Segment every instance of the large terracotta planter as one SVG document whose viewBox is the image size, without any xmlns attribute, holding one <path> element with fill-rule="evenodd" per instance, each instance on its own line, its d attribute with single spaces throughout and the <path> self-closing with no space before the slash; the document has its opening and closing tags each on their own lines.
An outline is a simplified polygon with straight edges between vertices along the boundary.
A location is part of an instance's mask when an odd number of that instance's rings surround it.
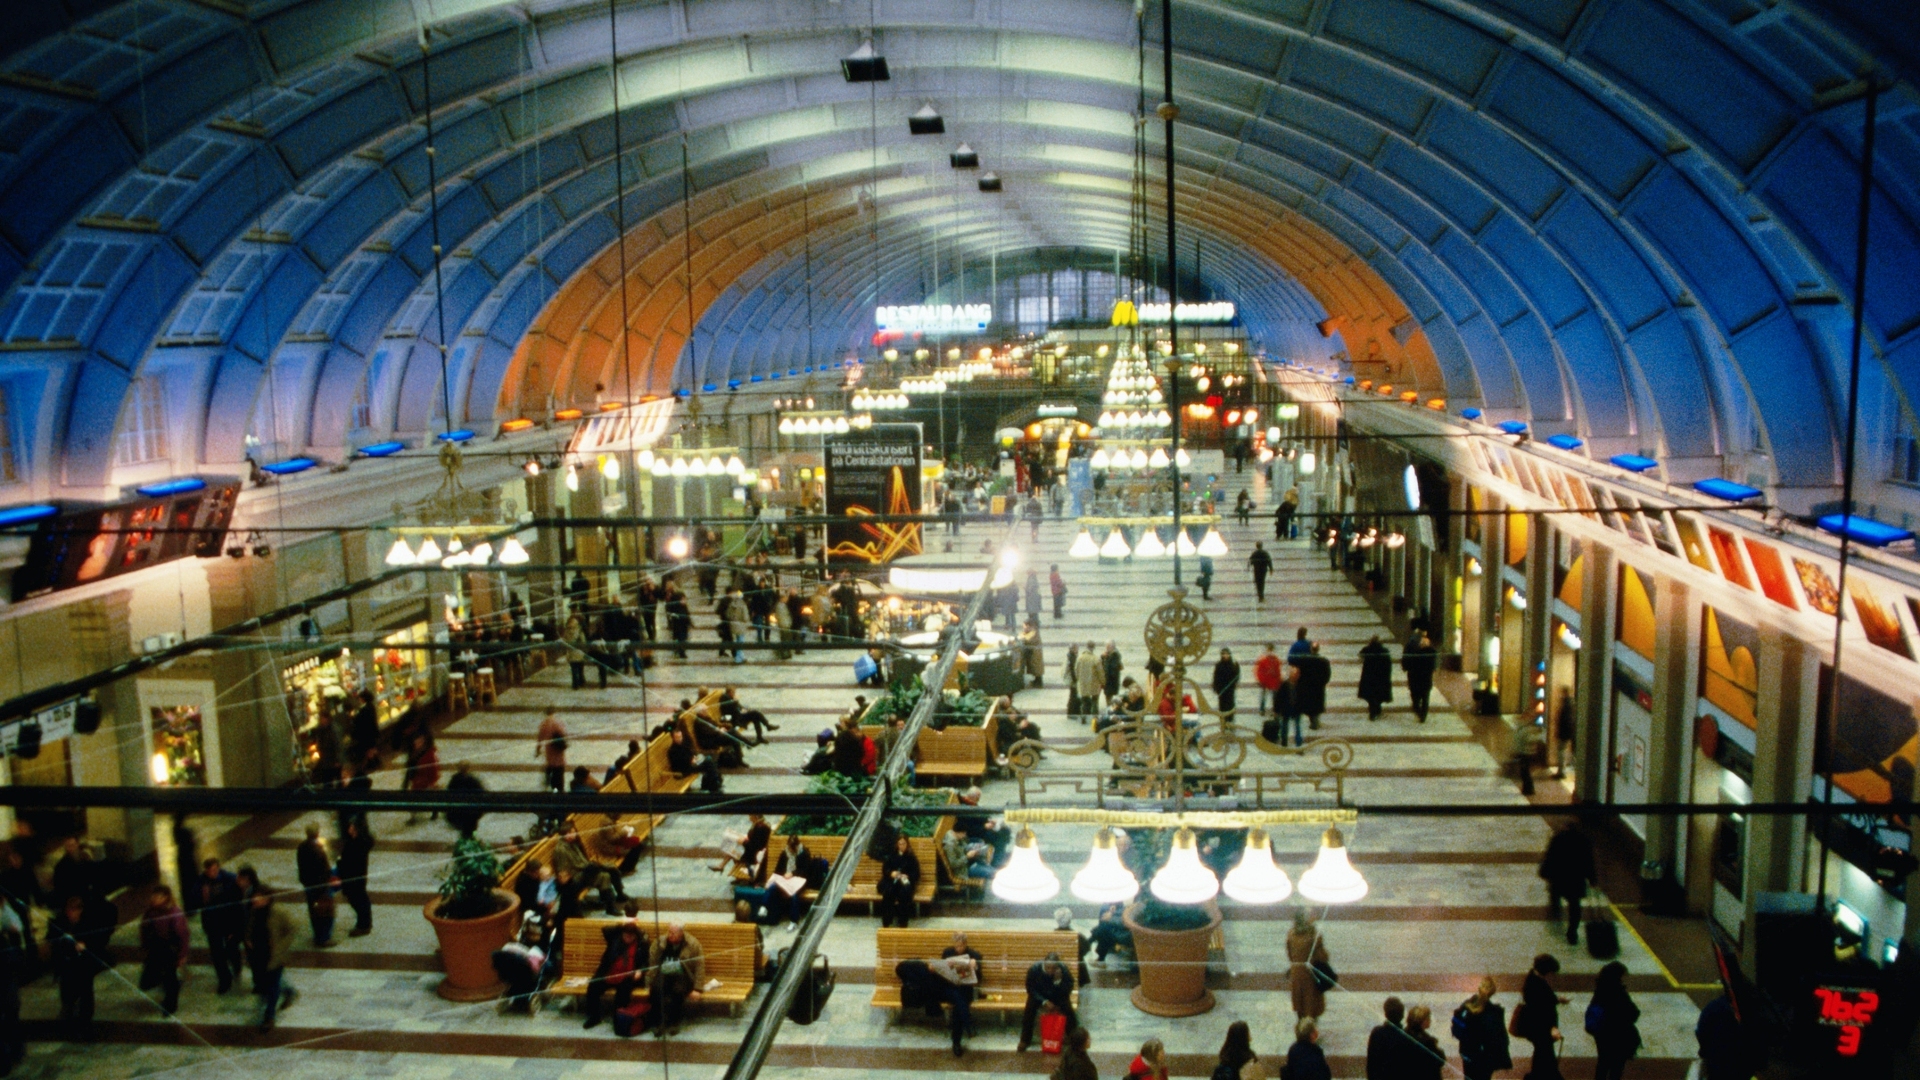
<svg viewBox="0 0 1920 1080">
<path fill-rule="evenodd" d="M 446 976 L 436 989 L 440 996 L 450 1001 L 469 1002 L 489 1000 L 500 996 L 506 988 L 492 966 L 491 955 L 511 939 L 519 916 L 520 902 L 517 895 L 504 889 L 494 889 L 494 895 L 505 903 L 503 909 L 496 914 L 473 919 L 443 919 L 435 913 L 441 902 L 437 897 L 424 906 L 424 915 L 435 930 Z"/>
<path fill-rule="evenodd" d="M 1161 930 L 1144 927 L 1136 920 L 1142 906 L 1137 903 L 1126 908 L 1122 920 L 1132 934 L 1140 981 L 1130 997 L 1134 1006 L 1144 1012 L 1161 1017 L 1180 1017 L 1196 1015 L 1212 1010 L 1216 1001 L 1205 985 L 1211 941 L 1223 918 L 1214 903 L 1205 905 L 1210 918 L 1207 925 L 1189 930 Z"/>
</svg>

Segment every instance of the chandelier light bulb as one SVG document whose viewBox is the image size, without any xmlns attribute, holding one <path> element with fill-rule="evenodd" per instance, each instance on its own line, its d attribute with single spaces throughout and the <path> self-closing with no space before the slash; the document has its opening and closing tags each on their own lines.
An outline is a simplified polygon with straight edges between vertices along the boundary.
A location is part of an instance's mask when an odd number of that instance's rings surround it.
<svg viewBox="0 0 1920 1080">
<path fill-rule="evenodd" d="M 1248 833 L 1246 846 L 1239 862 L 1230 870 L 1221 883 L 1221 891 L 1230 898 L 1248 904 L 1274 904 L 1285 900 L 1293 893 L 1293 885 L 1285 871 L 1275 863 L 1268 835 L 1263 828 L 1251 828 Z"/>
<path fill-rule="evenodd" d="M 657 457 L 654 462 L 651 469 L 652 475 L 656 477 L 666 477 L 670 476 L 672 471 L 671 466 L 667 459 L 663 457 Z"/>
<path fill-rule="evenodd" d="M 442 551 L 432 537 L 426 537 L 418 550 L 416 562 L 421 565 L 429 565 L 440 562 L 442 558 Z"/>
<path fill-rule="evenodd" d="M 464 546 L 458 535 L 452 535 L 446 549 L 449 554 L 456 554 L 461 552 Z"/>
<path fill-rule="evenodd" d="M 1171 461 L 1163 448 L 1156 446 L 1148 460 L 1149 467 L 1157 470 L 1167 468 Z"/>
<path fill-rule="evenodd" d="M 696 455 L 686 463 L 688 477 L 702 478 L 709 474 L 706 461 Z"/>
<path fill-rule="evenodd" d="M 1082 528 L 1070 546 L 1068 553 L 1069 557 L 1080 559 L 1092 558 L 1099 554 L 1099 548 L 1091 538 L 1089 530 Z"/>
<path fill-rule="evenodd" d="M 1197 838 L 1190 828 L 1182 827 L 1175 833 L 1172 849 L 1167 862 L 1154 876 L 1148 886 L 1155 896 L 1166 903 L 1191 905 L 1203 903 L 1218 895 L 1219 880 L 1200 861 L 1197 848 Z"/>
<path fill-rule="evenodd" d="M 1198 554 L 1198 550 L 1187 531 L 1183 528 L 1178 531 L 1174 545 L 1175 549 L 1180 556 L 1186 558 L 1193 557 Z"/>
<path fill-rule="evenodd" d="M 1136 448 L 1132 453 L 1129 463 L 1134 470 L 1141 470 L 1146 469 L 1149 465 L 1149 457 L 1143 449 Z"/>
<path fill-rule="evenodd" d="M 620 465 L 616 455 L 607 455 L 601 461 L 601 473 L 608 481 L 618 481 L 620 477 Z"/>
<path fill-rule="evenodd" d="M 493 558 L 493 550 L 490 542 L 482 542 L 473 549 L 470 555 L 470 561 L 477 565 L 484 565 Z"/>
<path fill-rule="evenodd" d="M 1222 557 L 1228 554 L 1228 548 L 1223 539 L 1215 527 L 1210 527 L 1197 548 L 1198 554 L 1210 557 Z"/>
<path fill-rule="evenodd" d="M 509 537 L 504 542 L 498 556 L 498 562 L 504 566 L 511 566 L 524 565 L 530 561 L 529 555 L 517 538 Z"/>
<path fill-rule="evenodd" d="M 1131 551 L 1121 529 L 1115 528 L 1110 533 L 1106 540 L 1099 549 L 1099 553 L 1102 557 L 1118 559 L 1127 557 Z"/>
<path fill-rule="evenodd" d="M 1060 892 L 1060 881 L 1041 859 L 1036 838 L 1031 828 L 1024 827 L 1016 838 L 1008 862 L 991 879 L 992 892 L 1001 899 L 1016 903 L 1040 903 L 1053 899 Z"/>
<path fill-rule="evenodd" d="M 1100 415 L 1097 422 L 1100 427 L 1104 428 L 1114 426 L 1114 414 L 1110 411 L 1103 411 Z"/>
<path fill-rule="evenodd" d="M 745 465 L 738 455 L 731 455 L 725 464 L 725 471 L 726 475 L 737 478 L 745 472 Z"/>
<path fill-rule="evenodd" d="M 668 539 L 666 546 L 667 553 L 672 558 L 677 560 L 686 558 L 690 549 L 688 539 L 683 535 L 674 535 Z"/>
<path fill-rule="evenodd" d="M 849 421 L 846 417 L 842 416 L 834 418 L 833 425 L 833 430 L 835 434 L 846 434 L 852 429 Z"/>
<path fill-rule="evenodd" d="M 1157 558 L 1164 557 L 1167 552 L 1165 544 L 1159 539 L 1156 528 L 1147 528 L 1134 549 L 1134 554 L 1141 558 Z"/>
<path fill-rule="evenodd" d="M 1313 475 L 1317 467 L 1317 455 L 1311 451 L 1306 451 L 1299 456 L 1299 471 L 1302 476 Z"/>
<path fill-rule="evenodd" d="M 579 489 L 579 481 L 576 468 L 572 465 L 569 465 L 565 477 L 565 485 L 568 490 L 576 493 Z"/>
<path fill-rule="evenodd" d="M 677 479 L 683 479 L 689 476 L 691 472 L 687 459 L 676 457 L 670 465 L 670 475 Z"/>
<path fill-rule="evenodd" d="M 1092 455 L 1089 462 L 1089 468 L 1096 470 L 1108 470 L 1111 466 L 1111 460 L 1105 448 L 1097 448 Z"/>
<path fill-rule="evenodd" d="M 717 456 L 711 456 L 706 459 L 707 474 L 712 477 L 728 475 L 726 464 Z"/>
<path fill-rule="evenodd" d="M 779 422 L 777 429 L 780 435 L 792 435 L 794 432 L 794 422 L 792 418 L 783 416 Z"/>
<path fill-rule="evenodd" d="M 403 538 L 396 538 L 385 558 L 385 564 L 391 566 L 404 566 L 415 565 L 417 561 L 415 554 Z"/>
<path fill-rule="evenodd" d="M 1192 462 L 1191 457 L 1185 449 L 1181 448 L 1175 453 L 1175 464 L 1181 468 L 1187 468 L 1191 466 Z"/>
<path fill-rule="evenodd" d="M 1305 899 L 1322 904 L 1342 904 L 1355 902 L 1367 896 L 1368 884 L 1350 862 L 1342 834 L 1337 827 L 1330 827 L 1324 835 L 1322 846 L 1312 867 L 1303 873 L 1299 881 L 1299 893 Z"/>
<path fill-rule="evenodd" d="M 1087 863 L 1072 879 L 1069 888 L 1073 895 L 1082 901 L 1104 904 L 1129 902 L 1138 894 L 1140 886 L 1136 877 L 1121 861 L 1117 845 L 1110 829 L 1103 827 L 1097 832 Z"/>
</svg>

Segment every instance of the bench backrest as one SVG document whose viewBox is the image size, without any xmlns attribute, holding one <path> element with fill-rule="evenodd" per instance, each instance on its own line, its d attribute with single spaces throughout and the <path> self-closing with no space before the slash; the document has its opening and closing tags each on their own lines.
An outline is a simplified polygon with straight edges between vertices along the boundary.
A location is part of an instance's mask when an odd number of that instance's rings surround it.
<svg viewBox="0 0 1920 1080">
<path fill-rule="evenodd" d="M 923 730 L 916 743 L 917 759 L 924 769 L 927 764 L 977 766 L 984 770 L 986 764 L 987 734 L 985 728 L 963 727 L 951 727 L 941 731 Z"/>
<path fill-rule="evenodd" d="M 761 939 L 756 925 L 749 923 L 684 923 L 685 932 L 700 943 L 707 977 L 731 984 L 752 984 L 764 962 Z M 605 950 L 604 930 L 623 921 L 618 919 L 577 917 L 566 921 L 562 954 L 562 977 L 593 975 Z M 664 927 L 643 916 L 638 922 L 650 946 L 664 931 Z"/>
<path fill-rule="evenodd" d="M 1077 965 L 1078 936 L 1073 931 L 968 931 L 968 945 L 981 954 L 980 986 L 983 991 L 1024 992 L 1026 974 L 1031 965 L 1044 959 L 1049 952 L 1057 952 L 1071 973 Z M 900 986 L 894 970 L 898 963 L 907 959 L 934 960 L 952 943 L 952 930 L 883 928 L 876 931 L 876 986 Z"/>
<path fill-rule="evenodd" d="M 921 877 L 915 895 L 931 896 L 937 883 L 937 875 L 940 856 L 937 840 L 930 837 L 909 837 L 909 846 L 920 861 Z M 876 890 L 882 871 L 881 863 L 862 854 L 849 887 L 849 893 L 870 894 Z M 814 855 L 825 858 L 831 863 L 837 864 L 846 843 L 845 836 L 803 836 L 803 841 Z"/>
</svg>

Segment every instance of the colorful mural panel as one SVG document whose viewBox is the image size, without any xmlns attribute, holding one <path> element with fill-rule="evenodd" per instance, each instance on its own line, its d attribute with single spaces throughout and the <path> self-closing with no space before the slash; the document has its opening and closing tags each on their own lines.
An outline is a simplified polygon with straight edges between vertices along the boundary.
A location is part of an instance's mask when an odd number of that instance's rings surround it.
<svg viewBox="0 0 1920 1080">
<path fill-rule="evenodd" d="M 1809 603 L 1815 610 L 1828 615 L 1838 615 L 1839 597 L 1837 588 L 1825 569 L 1809 561 L 1793 558 L 1793 564 Z"/>
<path fill-rule="evenodd" d="M 1704 607 L 1702 654 L 1701 695 L 1707 701 L 1749 728 L 1757 728 L 1756 708 L 1758 693 L 1757 660 L 1759 636 L 1755 628 L 1728 617 L 1711 607 Z"/>
<path fill-rule="evenodd" d="M 1753 586 L 1747 575 L 1738 544 L 1733 535 L 1718 529 L 1709 528 L 1709 537 L 1723 575 L 1729 581 L 1742 588 L 1751 590 Z"/>
<path fill-rule="evenodd" d="M 1770 545 L 1748 538 L 1744 542 L 1763 593 L 1772 600 L 1792 610 L 1798 610 L 1798 603 L 1794 596 L 1783 564 L 1777 551 Z"/>
<path fill-rule="evenodd" d="M 1653 660 L 1655 651 L 1655 621 L 1652 597 L 1654 588 L 1653 578 L 1629 566 L 1622 566 L 1619 596 L 1619 623 L 1616 637 L 1620 644 L 1648 660 Z"/>
<path fill-rule="evenodd" d="M 1850 581 L 1848 587 L 1863 632 L 1871 643 L 1907 659 L 1913 659 L 1913 654 L 1900 621 L 1897 608 L 1882 602 L 1869 586 L 1856 581 Z"/>
</svg>

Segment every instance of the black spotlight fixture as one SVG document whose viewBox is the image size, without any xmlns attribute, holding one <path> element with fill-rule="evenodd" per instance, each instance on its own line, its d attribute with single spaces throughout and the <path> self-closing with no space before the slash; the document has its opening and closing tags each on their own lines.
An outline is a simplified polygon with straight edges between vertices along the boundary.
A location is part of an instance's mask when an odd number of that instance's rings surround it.
<svg viewBox="0 0 1920 1080">
<path fill-rule="evenodd" d="M 75 703 L 74 730 L 76 734 L 84 735 L 93 734 L 98 730 L 102 720 L 102 712 L 99 703 L 91 698 L 82 698 Z"/>
<path fill-rule="evenodd" d="M 848 83 L 865 83 L 889 81 L 890 76 L 886 58 L 875 51 L 871 38 L 866 38 L 854 53 L 842 60 L 843 76 Z"/>
<path fill-rule="evenodd" d="M 992 193 L 998 193 L 1003 190 L 1001 178 L 995 172 L 989 171 L 982 174 L 978 179 L 978 188 L 981 192 Z"/>
<path fill-rule="evenodd" d="M 971 169 L 979 167 L 979 156 L 968 144 L 962 143 L 957 149 L 950 153 L 950 164 L 953 169 Z"/>
<path fill-rule="evenodd" d="M 927 103 L 909 117 L 909 133 L 916 136 L 941 134 L 945 132 L 944 120 L 931 103 Z"/>
<path fill-rule="evenodd" d="M 31 720 L 19 726 L 13 755 L 21 759 L 36 759 L 41 749 L 42 731 L 38 723 Z"/>
</svg>

